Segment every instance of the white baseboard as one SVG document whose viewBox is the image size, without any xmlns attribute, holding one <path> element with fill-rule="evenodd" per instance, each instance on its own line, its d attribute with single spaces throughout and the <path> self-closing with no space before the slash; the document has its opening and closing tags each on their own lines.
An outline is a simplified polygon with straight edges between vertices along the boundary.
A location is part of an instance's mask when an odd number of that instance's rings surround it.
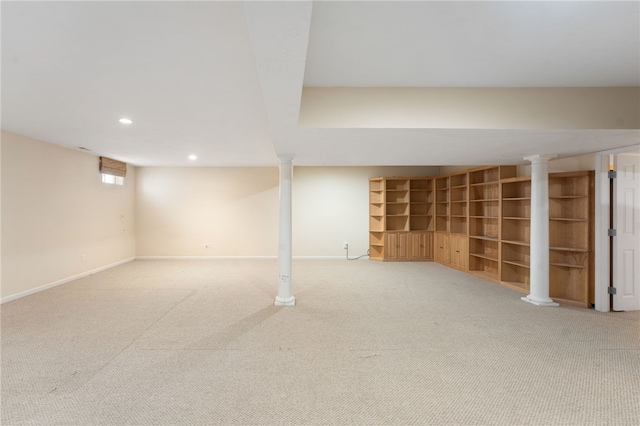
<svg viewBox="0 0 640 426">
<path fill-rule="evenodd" d="M 2 304 L 27 296 L 52 288 L 88 276 L 129 262 L 136 259 L 132 257 L 127 259 L 126 259 L 107 265 L 94 269 L 69 277 L 50 283 L 28 290 L 2 298 L 0 300 L 0 304 Z"/>
<path fill-rule="evenodd" d="M 345 256 L 293 256 L 292 258 L 295 260 L 337 260 L 346 259 Z"/>
<path fill-rule="evenodd" d="M 279 258 L 276 256 L 136 256 L 135 260 L 275 260 Z M 293 256 L 293 260 L 330 260 L 345 259 L 345 256 Z"/>
<path fill-rule="evenodd" d="M 230 260 L 237 259 L 254 260 L 277 259 L 277 256 L 136 256 L 135 260 Z"/>
</svg>

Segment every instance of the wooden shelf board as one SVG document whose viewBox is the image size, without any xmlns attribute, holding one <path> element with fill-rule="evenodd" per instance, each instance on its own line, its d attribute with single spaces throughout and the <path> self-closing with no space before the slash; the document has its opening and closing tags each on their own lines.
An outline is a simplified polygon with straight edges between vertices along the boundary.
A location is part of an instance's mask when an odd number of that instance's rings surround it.
<svg viewBox="0 0 640 426">
<path fill-rule="evenodd" d="M 373 243 L 369 245 L 372 245 L 370 246 L 380 247 L 384 247 L 384 244 L 380 243 Z"/>
<path fill-rule="evenodd" d="M 484 235 L 469 235 L 469 238 L 473 238 L 478 239 L 492 241 L 499 241 L 497 237 L 488 236 Z"/>
<path fill-rule="evenodd" d="M 467 218 L 467 216 L 465 215 L 450 215 L 450 217 L 455 218 Z"/>
<path fill-rule="evenodd" d="M 466 190 L 467 186 L 468 185 L 465 184 L 461 185 L 451 186 L 450 189 L 456 189 L 465 188 Z"/>
<path fill-rule="evenodd" d="M 498 276 L 497 274 L 484 271 L 481 271 L 469 270 L 469 273 L 478 277 L 492 281 L 496 282 L 500 281 L 498 280 Z"/>
<path fill-rule="evenodd" d="M 581 222 L 585 222 L 589 221 L 587 219 L 571 218 L 564 218 L 550 217 L 549 220 L 558 221 L 562 221 Z"/>
<path fill-rule="evenodd" d="M 524 241 L 510 240 L 503 240 L 500 242 L 515 245 L 526 246 L 530 246 L 530 243 Z"/>
<path fill-rule="evenodd" d="M 497 198 L 492 198 L 490 199 L 470 199 L 469 202 L 496 202 L 500 200 Z"/>
<path fill-rule="evenodd" d="M 499 217 L 497 216 L 479 216 L 471 215 L 468 217 L 472 218 L 481 219 L 499 219 Z"/>
<path fill-rule="evenodd" d="M 450 201 L 450 203 L 465 203 L 468 201 L 464 200 L 454 200 Z"/>
<path fill-rule="evenodd" d="M 528 217 L 514 217 L 512 216 L 506 217 L 504 215 L 502 219 L 509 220 L 529 220 L 532 218 Z"/>
<path fill-rule="evenodd" d="M 582 252 L 587 253 L 588 251 L 588 249 L 579 248 L 563 247 L 550 247 L 550 250 L 561 251 L 578 252 Z"/>
<path fill-rule="evenodd" d="M 508 264 L 520 267 L 529 268 L 530 270 L 530 265 L 523 262 L 508 260 L 504 260 L 503 258 L 502 262 Z"/>
<path fill-rule="evenodd" d="M 525 283 L 510 281 L 501 281 L 500 284 L 504 286 L 524 293 L 528 293 L 530 289 L 530 288 L 529 284 Z"/>
<path fill-rule="evenodd" d="M 387 217 L 407 217 L 410 215 L 404 214 L 387 214 Z"/>
<path fill-rule="evenodd" d="M 498 259 L 481 253 L 469 253 L 470 256 L 472 256 L 488 260 L 498 262 Z"/>
<path fill-rule="evenodd" d="M 532 199 L 529 197 L 521 197 L 507 198 L 503 197 L 502 201 L 529 201 Z"/>
<path fill-rule="evenodd" d="M 497 181 L 492 181 L 476 183 L 472 183 L 468 186 L 476 187 L 481 186 L 493 185 L 497 185 L 499 184 L 499 180 L 495 180 Z"/>
<path fill-rule="evenodd" d="M 587 267 L 585 266 L 572 264 L 564 263 L 553 262 L 549 264 L 552 266 L 563 267 L 569 268 L 580 269 L 587 269 Z"/>
<path fill-rule="evenodd" d="M 553 300 L 559 303 L 563 303 L 575 306 L 584 307 L 590 307 L 590 303 L 587 301 L 582 301 L 570 299 L 566 299 L 561 297 L 552 297 Z"/>
<path fill-rule="evenodd" d="M 587 198 L 587 196 L 585 195 L 563 195 L 561 196 L 549 196 L 550 199 L 572 199 Z"/>
</svg>

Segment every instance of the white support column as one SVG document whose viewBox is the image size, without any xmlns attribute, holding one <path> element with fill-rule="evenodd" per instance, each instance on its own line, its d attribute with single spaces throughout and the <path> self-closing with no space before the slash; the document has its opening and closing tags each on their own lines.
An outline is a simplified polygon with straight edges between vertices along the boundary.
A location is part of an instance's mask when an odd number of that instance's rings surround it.
<svg viewBox="0 0 640 426">
<path fill-rule="evenodd" d="M 291 277 L 292 251 L 292 159 L 287 157 L 279 158 L 280 162 L 280 172 L 279 199 L 280 203 L 279 226 L 279 271 L 278 294 L 275 299 L 274 306 L 295 306 L 295 298 L 292 294 Z"/>
<path fill-rule="evenodd" d="M 530 254 L 530 294 L 520 299 L 538 306 L 560 306 L 549 297 L 549 193 L 548 160 L 556 156 L 535 155 L 523 158 L 531 163 L 531 201 Z"/>
</svg>

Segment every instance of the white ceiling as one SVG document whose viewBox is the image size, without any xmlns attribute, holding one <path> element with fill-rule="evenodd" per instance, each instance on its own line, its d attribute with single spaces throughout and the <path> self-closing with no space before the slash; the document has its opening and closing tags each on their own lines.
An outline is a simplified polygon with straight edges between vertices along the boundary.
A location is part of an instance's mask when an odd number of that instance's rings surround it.
<svg viewBox="0 0 640 426">
<path fill-rule="evenodd" d="M 88 148 L 97 155 L 107 155 L 139 166 L 276 166 L 278 156 L 291 156 L 297 165 L 426 165 L 522 163 L 523 156 L 539 153 L 565 156 L 638 144 L 640 133 L 636 130 L 581 130 L 315 129 L 297 127 L 302 86 L 448 86 L 452 87 L 541 86 L 640 86 L 640 11 L 638 2 L 311 2 L 2 2 L 2 129 L 65 146 Z M 120 117 L 130 117 L 134 123 L 128 126 L 118 123 Z M 192 152 L 200 157 L 194 163 L 186 159 Z"/>
<path fill-rule="evenodd" d="M 365 7 L 359 2 L 332 3 L 326 2 L 314 5 L 305 82 L 305 86 L 321 86 L 370 87 L 374 86 L 413 87 L 566 87 L 640 86 L 639 2 L 608 2 L 554 1 L 538 2 L 516 1 L 436 2 L 383 2 L 370 2 Z"/>
</svg>

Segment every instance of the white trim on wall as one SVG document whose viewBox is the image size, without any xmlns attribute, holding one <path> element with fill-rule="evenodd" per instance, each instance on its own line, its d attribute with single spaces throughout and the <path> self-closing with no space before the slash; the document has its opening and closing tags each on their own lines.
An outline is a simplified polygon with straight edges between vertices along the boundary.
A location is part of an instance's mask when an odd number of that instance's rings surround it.
<svg viewBox="0 0 640 426">
<path fill-rule="evenodd" d="M 135 260 L 277 260 L 278 256 L 136 256 Z M 333 260 L 346 259 L 346 256 L 293 256 L 293 260 Z"/>
<path fill-rule="evenodd" d="M 78 279 L 83 278 L 88 276 L 135 260 L 136 258 L 132 257 L 97 268 L 69 277 L 65 278 L 34 288 L 18 293 L 0 299 L 0 304 L 3 304 L 24 297 L 61 285 L 65 284 Z"/>
</svg>

